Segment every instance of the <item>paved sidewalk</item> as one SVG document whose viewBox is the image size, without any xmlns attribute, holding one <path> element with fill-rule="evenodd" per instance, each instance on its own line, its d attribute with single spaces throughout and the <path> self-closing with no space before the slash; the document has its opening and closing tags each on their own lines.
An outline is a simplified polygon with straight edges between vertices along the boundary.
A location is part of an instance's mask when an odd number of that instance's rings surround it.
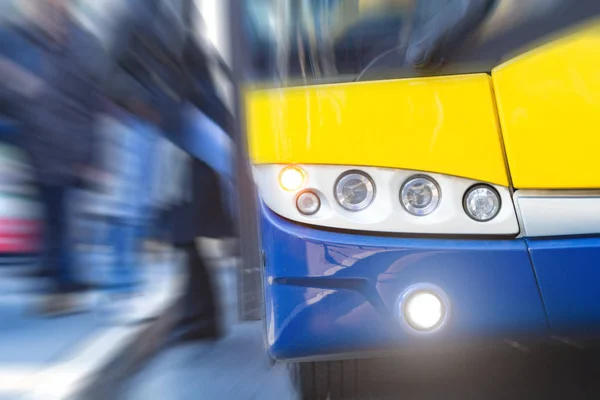
<svg viewBox="0 0 600 400">
<path fill-rule="evenodd" d="M 0 399 L 11 399 L 27 390 L 31 390 L 32 381 L 28 378 L 39 371 L 47 364 L 53 361 L 70 346 L 91 334 L 98 327 L 92 314 L 78 314 L 56 319 L 46 318 L 36 315 L 39 299 L 36 293 L 40 286 L 39 282 L 31 278 L 27 278 L 19 275 L 25 269 L 31 269 L 28 264 L 18 266 L 0 266 Z"/>
<path fill-rule="evenodd" d="M 100 293 L 90 293 L 81 302 L 84 312 L 63 317 L 51 318 L 40 316 L 36 312 L 40 302 L 39 291 L 40 281 L 23 275 L 23 270 L 28 266 L 0 266 L 0 400 L 20 398 L 60 399 L 72 397 L 83 385 L 90 384 L 89 380 L 100 368 L 141 334 L 148 323 L 142 324 L 118 325 L 108 319 L 99 306 Z M 141 318 L 159 314 L 172 302 L 179 291 L 179 273 L 174 265 L 164 264 L 145 266 L 148 284 L 145 289 L 143 306 L 137 312 Z"/>
<path fill-rule="evenodd" d="M 178 345 L 164 350 L 141 371 L 127 382 L 122 389 L 119 400 L 200 399 L 204 400 L 243 399 L 294 399 L 296 395 L 290 380 L 286 365 L 282 364 L 271 365 L 263 345 L 261 322 L 248 322 L 238 323 L 237 318 L 237 269 L 234 259 L 222 259 L 217 262 L 210 262 L 213 281 L 217 290 L 226 332 L 225 337 L 215 343 L 209 341 Z"/>
<path fill-rule="evenodd" d="M 179 400 L 187 399 L 218 400 L 229 399 L 294 400 L 297 396 L 289 378 L 288 370 L 285 364 L 271 365 L 263 347 L 261 333 L 261 322 L 247 322 L 234 325 L 225 338 L 217 342 L 204 342 L 175 346 L 160 353 L 152 363 L 128 383 L 118 400 L 160 400 L 164 399 Z"/>
</svg>

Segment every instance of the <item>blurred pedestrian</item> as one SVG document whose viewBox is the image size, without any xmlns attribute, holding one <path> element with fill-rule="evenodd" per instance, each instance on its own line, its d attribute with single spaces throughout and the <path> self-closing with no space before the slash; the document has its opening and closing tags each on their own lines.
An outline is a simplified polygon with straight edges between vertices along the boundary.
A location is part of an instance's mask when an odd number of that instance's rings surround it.
<svg viewBox="0 0 600 400">
<path fill-rule="evenodd" d="M 68 237 L 69 197 L 72 189 L 98 179 L 100 173 L 93 167 L 95 119 L 101 107 L 101 87 L 106 60 L 103 49 L 98 41 L 70 17 L 70 0 L 20 0 L 19 5 L 27 19 L 19 30 L 34 44 L 39 56 L 39 69 L 31 75 L 38 79 L 29 78 L 32 88 L 25 92 L 26 100 L 17 105 L 23 118 L 22 142 L 32 161 L 36 174 L 41 200 L 45 208 L 45 250 L 41 261 L 42 267 L 51 278 L 50 294 L 42 311 L 49 314 L 60 314 L 75 311 L 76 306 L 74 294 L 86 288 L 78 280 L 74 271 L 72 247 Z"/>
<path fill-rule="evenodd" d="M 117 105 L 110 107 L 110 113 L 103 117 L 101 128 L 107 136 L 108 147 L 105 151 L 106 170 L 111 179 L 103 191 L 106 195 L 102 196 L 105 206 L 105 214 L 108 224 L 108 230 L 105 244 L 109 245 L 114 256 L 111 262 L 110 271 L 104 285 L 113 295 L 113 300 L 127 300 L 140 289 L 141 242 L 148 219 L 148 203 L 151 193 L 145 177 L 150 174 L 148 160 L 152 126 Z"/>
<path fill-rule="evenodd" d="M 81 215 L 85 221 L 90 235 L 81 240 L 93 250 L 84 251 L 80 254 L 85 261 L 85 267 L 92 271 L 92 280 L 101 293 L 99 310 L 112 322 L 133 322 L 137 316 L 138 306 L 144 301 L 143 296 L 145 288 L 143 244 L 147 237 L 153 210 L 153 191 L 152 182 L 156 173 L 155 160 L 158 134 L 155 125 L 134 110 L 128 108 L 127 104 L 107 103 L 104 114 L 98 120 L 98 132 L 101 137 L 98 153 L 98 163 L 106 176 L 97 191 L 85 193 L 86 199 Z"/>
<path fill-rule="evenodd" d="M 230 217 L 224 209 L 218 177 L 215 171 L 197 157 L 198 133 L 186 118 L 186 103 L 195 106 L 227 133 L 232 131 L 233 118 L 218 96 L 208 68 L 208 58 L 193 35 L 192 16 L 197 13 L 192 0 L 173 1 L 164 0 L 128 0 L 129 12 L 123 14 L 114 35 L 112 53 L 121 68 L 121 76 L 111 78 L 116 96 L 136 104 L 138 108 L 156 116 L 165 135 L 188 155 L 179 159 L 181 173 L 176 176 L 182 189 L 181 196 L 172 212 L 174 244 L 187 255 L 188 284 L 185 290 L 183 315 L 173 335 L 179 339 L 195 339 L 218 336 L 219 331 L 214 293 L 207 267 L 195 244 L 195 239 L 200 236 L 219 237 L 232 235 L 232 225 Z"/>
<path fill-rule="evenodd" d="M 151 211 L 150 228 L 150 234 L 153 246 L 152 250 L 157 260 L 164 260 L 164 256 L 168 253 L 168 246 L 171 242 L 171 226 L 170 210 L 179 196 L 178 193 L 181 189 L 173 178 L 175 174 L 176 161 L 180 150 L 162 135 L 158 135 L 155 150 L 156 167 L 154 171 L 152 185 L 152 200 L 153 210 Z"/>
</svg>

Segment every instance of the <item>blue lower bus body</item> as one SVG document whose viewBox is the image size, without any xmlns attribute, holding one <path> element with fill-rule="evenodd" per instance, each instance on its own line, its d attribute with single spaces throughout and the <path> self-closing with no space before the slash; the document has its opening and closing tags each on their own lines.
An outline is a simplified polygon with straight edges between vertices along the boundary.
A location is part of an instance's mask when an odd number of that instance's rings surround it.
<svg viewBox="0 0 600 400">
<path fill-rule="evenodd" d="M 266 339 L 270 356 L 278 360 L 309 360 L 359 357 L 371 354 L 466 343 L 523 338 L 541 340 L 560 335 L 590 334 L 600 326 L 600 238 L 592 237 L 553 239 L 470 240 L 391 237 L 323 230 L 294 223 L 275 214 L 263 204 L 261 210 Z M 399 302 L 404 292 L 420 285 L 439 288 L 449 303 L 447 322 L 435 332 L 421 333 L 408 328 L 400 316 Z"/>
</svg>

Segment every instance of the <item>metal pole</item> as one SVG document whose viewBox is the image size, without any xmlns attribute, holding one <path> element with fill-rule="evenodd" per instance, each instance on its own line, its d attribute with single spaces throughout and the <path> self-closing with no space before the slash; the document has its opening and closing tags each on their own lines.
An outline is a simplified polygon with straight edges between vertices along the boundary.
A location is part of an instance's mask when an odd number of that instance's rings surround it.
<svg viewBox="0 0 600 400">
<path fill-rule="evenodd" d="M 241 262 L 238 268 L 238 312 L 241 320 L 259 320 L 263 315 L 262 297 L 261 265 L 257 199 L 255 187 L 251 175 L 246 136 L 246 123 L 243 93 L 244 79 L 244 66 L 248 65 L 248 57 L 243 30 L 244 22 L 243 18 L 244 0 L 229 0 L 227 3 L 228 9 L 225 15 L 229 15 L 229 37 L 232 61 L 234 110 L 237 122 L 237 131 L 234 136 L 236 144 L 236 159 L 238 210 L 238 230 L 240 238 L 240 248 Z"/>
</svg>

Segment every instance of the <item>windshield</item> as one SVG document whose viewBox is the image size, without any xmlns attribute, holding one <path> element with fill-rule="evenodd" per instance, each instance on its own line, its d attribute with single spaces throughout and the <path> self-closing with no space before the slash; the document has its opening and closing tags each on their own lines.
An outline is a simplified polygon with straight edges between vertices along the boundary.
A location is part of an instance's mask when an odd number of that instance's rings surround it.
<svg viewBox="0 0 600 400">
<path fill-rule="evenodd" d="M 461 0 L 246 0 L 245 5 L 245 38 L 250 54 L 249 76 L 252 81 L 276 81 L 277 85 L 301 85 L 317 83 L 477 72 L 488 72 L 503 61 L 556 36 L 557 31 L 576 25 L 587 19 L 597 17 L 600 12 L 600 0 L 474 0 L 465 2 Z"/>
<path fill-rule="evenodd" d="M 302 1 L 248 0 L 247 5 L 247 37 L 250 46 L 253 78 L 260 79 L 276 76 L 287 81 L 344 80 L 351 80 L 381 53 L 398 46 L 403 24 L 410 20 L 412 11 L 411 0 L 379 0 L 375 1 L 353 0 L 320 0 Z"/>
<path fill-rule="evenodd" d="M 17 4 L 17 0 L 0 0 L 0 26 L 3 26 L 7 24 L 12 23 L 18 22 L 22 19 L 21 12 Z"/>
</svg>

